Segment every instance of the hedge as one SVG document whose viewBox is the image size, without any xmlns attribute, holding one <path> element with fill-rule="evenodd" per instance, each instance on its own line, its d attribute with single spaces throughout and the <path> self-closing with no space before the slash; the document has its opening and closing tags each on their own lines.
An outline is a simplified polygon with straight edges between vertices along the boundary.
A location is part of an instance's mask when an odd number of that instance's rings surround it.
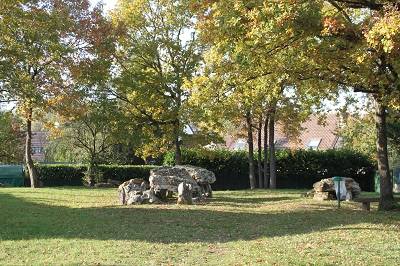
<svg viewBox="0 0 400 266">
<path fill-rule="evenodd" d="M 277 187 L 291 189 L 310 189 L 314 183 L 324 178 L 335 176 L 344 176 L 353 178 L 360 183 L 361 188 L 365 191 L 374 191 L 374 177 L 375 165 L 365 156 L 357 152 L 346 150 L 333 150 L 323 151 L 301 150 L 289 151 L 291 150 L 281 150 L 277 152 Z M 206 168 L 216 173 L 217 181 L 211 186 L 216 190 L 224 190 L 228 189 L 232 190 L 249 188 L 248 169 L 247 153 L 242 151 L 235 152 L 224 150 L 217 150 L 213 151 L 200 149 L 182 150 L 182 164 L 187 164 L 194 165 Z M 174 165 L 174 155 L 171 151 L 164 156 L 164 164 L 169 165 Z"/>
<path fill-rule="evenodd" d="M 310 189 L 314 183 L 321 179 L 336 176 L 345 176 L 354 178 L 364 191 L 373 191 L 375 166 L 367 157 L 353 151 L 341 150 L 315 151 L 303 150 L 289 151 L 277 151 L 277 188 Z M 183 164 L 189 164 L 209 169 L 216 174 L 217 180 L 212 186 L 214 190 L 224 190 L 249 189 L 247 153 L 242 151 L 236 152 L 221 150 L 214 151 L 199 149 L 184 149 L 182 153 Z M 87 166 L 81 165 L 37 165 L 40 180 L 44 186 L 83 186 L 82 179 Z M 134 178 L 140 178 L 148 180 L 150 174 L 150 170 L 156 167 L 147 165 L 143 166 L 133 165 L 122 166 L 118 165 L 102 165 L 98 168 L 103 174 L 103 180 L 110 179 L 124 181 Z M 167 152 L 164 157 L 164 165 L 174 165 L 174 152 Z"/>
<path fill-rule="evenodd" d="M 59 164 L 55 165 L 47 164 L 37 165 L 39 179 L 45 187 L 60 186 L 82 186 L 83 184 L 82 180 L 87 167 L 83 165 L 67 165 Z M 121 181 L 125 181 L 134 178 L 140 178 L 148 180 L 150 174 L 150 170 L 155 168 L 157 166 L 143 165 L 100 165 L 99 168 L 103 175 L 103 180 L 111 179 Z"/>
</svg>

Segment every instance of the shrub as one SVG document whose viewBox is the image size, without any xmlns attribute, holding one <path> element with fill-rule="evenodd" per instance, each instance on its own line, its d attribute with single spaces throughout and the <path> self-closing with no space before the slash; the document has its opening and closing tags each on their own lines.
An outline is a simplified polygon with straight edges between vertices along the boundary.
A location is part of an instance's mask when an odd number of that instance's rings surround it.
<svg viewBox="0 0 400 266">
<path fill-rule="evenodd" d="M 335 176 L 339 176 L 350 177 L 356 180 L 364 191 L 374 191 L 374 180 L 375 164 L 367 157 L 357 152 L 346 150 L 331 150 L 323 151 L 301 150 L 295 151 L 279 151 L 277 155 L 277 183 L 278 187 L 287 188 L 311 188 L 314 183 L 324 178 L 329 178 Z"/>
<path fill-rule="evenodd" d="M 293 151 L 285 150 L 277 151 L 277 188 L 310 189 L 314 183 L 321 179 L 336 176 L 344 176 L 353 178 L 360 183 L 361 188 L 366 191 L 373 191 L 375 166 L 366 156 L 356 152 L 345 150 L 311 151 L 301 150 Z M 222 150 L 213 151 L 201 149 L 183 149 L 182 154 L 183 163 L 202 167 L 211 170 L 216 174 L 217 180 L 212 186 L 214 190 L 232 190 L 249 188 L 247 152 Z M 46 186 L 83 186 L 82 179 L 87 168 L 83 165 L 38 165 L 39 179 Z M 100 165 L 98 169 L 104 180 L 110 179 L 124 181 L 134 178 L 140 178 L 148 180 L 151 170 L 158 166 L 116 165 Z M 164 157 L 163 164 L 168 165 L 174 165 L 174 152 L 167 152 Z"/>
<path fill-rule="evenodd" d="M 58 164 L 56 165 L 37 165 L 39 179 L 43 184 L 45 186 L 50 186 L 48 187 L 57 186 L 81 186 L 83 185 L 82 181 L 84 176 L 84 172 L 86 171 L 86 166 L 80 165 L 66 165 Z"/>
<path fill-rule="evenodd" d="M 277 187 L 281 188 L 302 189 L 311 188 L 313 184 L 321 179 L 336 176 L 344 176 L 353 178 L 360 183 L 361 188 L 366 191 L 373 191 L 374 187 L 374 172 L 375 166 L 367 157 L 357 152 L 345 150 L 311 151 L 313 150 L 281 150 L 277 152 Z M 206 168 L 212 171 L 216 174 L 217 179 L 216 183 L 212 185 L 215 190 L 238 189 L 245 189 L 249 188 L 248 170 L 247 153 L 242 151 L 238 152 L 234 151 L 220 150 L 213 151 L 198 149 L 192 149 L 190 150 L 183 150 L 182 159 L 182 164 L 189 164 Z M 174 156 L 171 151 L 164 156 L 164 165 L 174 165 Z"/>
<path fill-rule="evenodd" d="M 53 165 L 41 164 L 37 166 L 40 181 L 46 186 L 50 187 L 55 186 L 83 186 L 83 179 L 84 175 L 87 170 L 87 166 L 81 165 L 65 165 L 61 164 Z M 132 178 L 140 178 L 148 180 L 150 174 L 150 170 L 155 168 L 157 166 L 142 165 L 144 166 L 132 165 L 126 165 L 122 166 L 116 165 L 101 165 L 97 168 L 102 175 L 103 180 L 111 179 L 123 182 Z"/>
<path fill-rule="evenodd" d="M 148 181 L 150 175 L 150 171 L 158 166 L 150 165 L 101 165 L 100 167 L 99 165 L 99 169 L 103 174 L 103 178 L 104 180 L 111 179 L 121 181 L 125 181 L 134 178 L 138 178 L 143 179 Z"/>
<path fill-rule="evenodd" d="M 182 164 L 187 164 L 202 167 L 214 172 L 217 178 L 216 182 L 212 186 L 214 190 L 224 190 L 228 189 L 232 190 L 239 189 L 245 189 L 249 188 L 248 170 L 247 153 L 242 151 L 215 150 L 215 151 L 200 149 L 189 149 L 191 150 L 184 149 L 182 152 Z M 172 151 L 164 156 L 164 165 L 174 165 L 174 155 Z"/>
</svg>

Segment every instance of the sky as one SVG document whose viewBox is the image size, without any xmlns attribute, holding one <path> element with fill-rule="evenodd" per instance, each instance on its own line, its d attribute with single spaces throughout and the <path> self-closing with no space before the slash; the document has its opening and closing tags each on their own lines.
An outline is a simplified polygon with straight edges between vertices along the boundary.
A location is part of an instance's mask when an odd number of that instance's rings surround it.
<svg viewBox="0 0 400 266">
<path fill-rule="evenodd" d="M 96 5 L 97 3 L 101 2 L 104 4 L 104 8 L 106 12 L 107 12 L 114 8 L 115 7 L 118 0 L 90 0 L 92 4 L 92 5 Z M 344 100 L 344 95 L 342 95 L 343 99 L 340 99 L 341 104 L 337 105 L 337 103 L 335 103 L 327 101 L 325 103 L 327 111 L 333 111 L 337 108 L 340 107 L 338 108 L 342 107 L 345 101 Z M 7 109 L 15 105 L 0 104 L 0 109 L 4 108 Z M 357 105 L 354 106 L 354 109 L 362 108 L 360 107 L 366 104 L 365 103 L 364 101 L 359 101 L 362 102 Z M 360 99 L 363 98 L 358 95 L 356 97 L 356 98 Z M 350 111 L 354 111 L 352 108 Z"/>
<path fill-rule="evenodd" d="M 90 0 L 92 3 L 94 5 L 101 1 L 103 2 L 105 11 L 108 11 L 114 8 L 116 4 L 117 0 Z"/>
</svg>

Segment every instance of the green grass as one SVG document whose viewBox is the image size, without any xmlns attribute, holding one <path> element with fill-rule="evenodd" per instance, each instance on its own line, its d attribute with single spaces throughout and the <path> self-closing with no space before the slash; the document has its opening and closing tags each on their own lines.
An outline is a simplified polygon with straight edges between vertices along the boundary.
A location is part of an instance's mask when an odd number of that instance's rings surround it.
<svg viewBox="0 0 400 266">
<path fill-rule="evenodd" d="M 363 212 L 356 203 L 344 203 L 342 209 L 336 210 L 336 202 L 320 202 L 300 197 L 300 191 L 287 190 L 271 191 L 255 191 L 215 192 L 215 198 L 205 205 L 189 206 L 166 205 L 118 206 L 116 190 L 94 190 L 71 188 L 58 188 L 33 190 L 26 188 L 0 188 L 0 265 L 78 265 L 210 265 L 313 265 L 398 265 L 400 261 L 400 212 L 377 212 L 374 204 L 372 212 Z"/>
</svg>

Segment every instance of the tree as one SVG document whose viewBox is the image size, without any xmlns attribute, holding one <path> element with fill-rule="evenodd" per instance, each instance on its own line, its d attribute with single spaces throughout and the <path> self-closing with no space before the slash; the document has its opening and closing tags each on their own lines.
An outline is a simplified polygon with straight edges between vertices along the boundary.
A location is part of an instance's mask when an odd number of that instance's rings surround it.
<svg viewBox="0 0 400 266">
<path fill-rule="evenodd" d="M 217 1 L 208 3 L 204 13 L 204 27 L 210 30 L 207 35 L 210 39 L 225 40 L 222 45 L 230 45 L 229 41 L 238 40 L 242 45 L 235 51 L 250 51 L 254 55 L 258 52 L 266 57 L 278 50 L 289 52 L 293 50 L 297 53 L 284 62 L 291 62 L 292 69 L 282 72 L 288 74 L 292 81 L 296 80 L 296 88 L 309 87 L 304 91 L 322 97 L 337 94 L 338 91 L 351 89 L 371 95 L 375 99 L 376 111 L 375 117 L 377 140 L 377 154 L 378 167 L 381 177 L 381 190 L 380 209 L 389 210 L 395 206 L 392 189 L 392 180 L 389 169 L 387 145 L 387 111 L 389 107 L 399 108 L 399 44 L 400 26 L 399 4 L 394 1 L 306 1 L 298 1 L 265 3 L 261 1 L 244 2 L 240 1 Z M 253 61 L 253 66 L 257 66 L 262 60 Z M 258 68 L 252 70 L 253 74 L 260 73 Z M 251 50 L 245 49 L 249 44 L 253 44 Z M 219 12 L 212 12 L 215 8 Z M 225 23 L 215 23 L 217 21 Z"/>
<path fill-rule="evenodd" d="M 375 131 L 374 112 L 368 112 L 368 113 L 359 115 L 355 114 L 352 115 L 347 118 L 344 125 L 338 133 L 342 138 L 344 148 L 355 150 L 366 155 L 372 159 L 376 159 L 376 149 L 375 145 L 377 137 Z M 388 148 L 390 165 L 394 164 L 400 152 L 400 143 L 399 139 L 400 133 L 400 124 L 398 118 L 398 112 L 396 111 L 390 110 L 388 114 L 388 120 L 387 124 L 388 130 Z"/>
<path fill-rule="evenodd" d="M 57 123 L 52 129 L 53 134 L 57 137 L 59 145 L 56 145 L 57 153 L 64 150 L 64 154 L 72 152 L 80 157 L 80 161 L 88 163 L 88 169 L 86 173 L 86 181 L 89 186 L 93 186 L 98 179 L 98 165 L 105 160 L 103 156 L 109 152 L 113 146 L 121 142 L 120 138 L 123 124 L 116 120 L 120 118 L 115 100 L 96 98 L 91 98 L 81 102 L 82 108 L 86 108 L 84 112 L 78 112 L 79 115 L 73 117 L 67 116 L 62 124 Z"/>
<path fill-rule="evenodd" d="M 132 1 L 121 0 L 113 15 L 116 27 L 125 30 L 118 42 L 119 49 L 115 59 L 118 73 L 115 79 L 115 89 L 113 93 L 125 106 L 127 115 L 133 118 L 134 123 L 143 129 L 144 134 L 148 141 L 142 149 L 143 156 L 158 153 L 174 145 L 176 164 L 180 164 L 182 139 L 184 128 L 188 124 L 185 104 L 190 96 L 184 85 L 185 80 L 190 79 L 194 76 L 201 59 L 201 50 L 193 29 L 193 16 L 188 7 L 188 1 L 182 0 L 136 0 Z"/>
<path fill-rule="evenodd" d="M 349 89 L 371 95 L 375 103 L 375 117 L 376 143 L 378 170 L 381 177 L 381 194 L 379 206 L 379 210 L 390 210 L 396 206 L 393 197 L 393 187 L 388 158 L 387 123 L 388 108 L 398 108 L 399 102 L 400 81 L 399 76 L 400 66 L 399 62 L 400 44 L 399 40 L 400 32 L 400 15 L 399 4 L 395 1 L 332 1 L 321 1 L 319 4 L 321 8 L 319 12 L 322 17 L 322 21 L 312 26 L 320 32 L 309 36 L 315 40 L 314 44 L 310 43 L 308 51 L 310 68 L 314 70 L 315 78 L 331 83 L 337 84 L 338 88 Z"/>
<path fill-rule="evenodd" d="M 0 2 L 0 91 L 10 99 L 16 100 L 26 123 L 26 136 L 25 155 L 32 188 L 37 186 L 37 173 L 31 156 L 32 124 L 35 109 L 43 109 L 47 107 L 50 100 L 54 104 L 58 98 L 67 98 L 72 95 L 75 88 L 74 80 L 77 76 L 86 77 L 90 70 L 91 76 L 96 76 L 96 69 L 105 69 L 99 57 L 100 51 L 99 47 L 109 46 L 109 39 L 104 37 L 109 29 L 108 24 L 102 16 L 102 11 L 100 7 L 91 10 L 89 0 L 66 1 L 62 0 L 36 0 L 32 1 L 24 0 L 18 1 L 6 0 Z"/>
<path fill-rule="evenodd" d="M 19 163 L 23 161 L 23 134 L 20 121 L 12 112 L 6 112 L 0 111 L 0 162 L 5 163 Z"/>
<path fill-rule="evenodd" d="M 252 141 L 254 123 L 264 116 L 264 177 L 262 183 L 266 184 L 270 183 L 271 188 L 276 188 L 275 144 L 274 137 L 275 126 L 278 121 L 287 118 L 297 126 L 287 126 L 283 128 L 293 131 L 300 129 L 299 125 L 309 114 L 312 107 L 319 107 L 322 91 L 314 92 L 306 86 L 299 86 L 300 77 L 296 73 L 303 67 L 304 61 L 298 58 L 298 48 L 301 44 L 302 37 L 309 35 L 300 25 L 320 20 L 318 16 L 312 15 L 315 7 L 306 2 L 296 6 L 286 3 L 270 3 L 265 6 L 263 1 L 254 1 L 248 2 L 231 0 L 233 1 L 217 1 L 193 4 L 196 8 L 200 9 L 198 27 L 201 33 L 201 40 L 207 44 L 209 48 L 206 58 L 206 65 L 203 78 L 197 80 L 199 103 L 203 103 L 203 109 L 214 108 L 212 119 L 221 121 L 221 116 L 230 119 L 246 118 L 246 122 L 248 131 L 250 179 L 251 188 L 254 188 Z M 297 14 L 300 10 L 308 16 L 307 20 Z M 269 172 L 265 170 L 270 163 Z M 303 103 L 301 109 L 297 103 Z M 221 102 L 226 102 L 220 109 Z M 288 19 L 293 15 L 295 20 Z M 297 120 L 289 119 L 296 116 Z"/>
<path fill-rule="evenodd" d="M 351 116 L 346 119 L 344 127 L 339 131 L 339 134 L 342 138 L 344 148 L 355 150 L 361 153 L 365 154 L 372 159 L 376 159 L 376 151 L 375 142 L 376 144 L 375 126 L 373 116 L 373 114 L 368 114 L 370 115 L 362 117 L 355 116 Z"/>
</svg>

